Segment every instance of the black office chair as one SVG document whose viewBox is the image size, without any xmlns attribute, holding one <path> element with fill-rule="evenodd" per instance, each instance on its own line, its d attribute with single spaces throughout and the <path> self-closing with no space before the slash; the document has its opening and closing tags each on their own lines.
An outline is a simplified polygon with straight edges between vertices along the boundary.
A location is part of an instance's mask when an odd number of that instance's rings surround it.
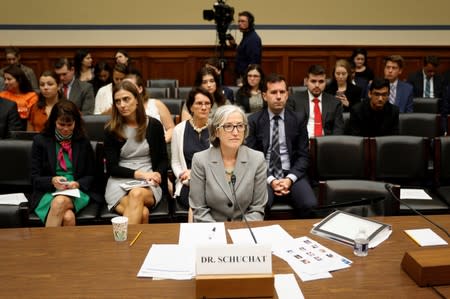
<svg viewBox="0 0 450 299">
<path fill-rule="evenodd" d="M 369 166 L 368 160 L 369 154 L 368 139 L 363 137 L 353 136 L 337 136 L 329 135 L 310 139 L 311 156 L 312 178 L 318 181 L 342 179 L 370 179 Z"/>
<path fill-rule="evenodd" d="M 111 115 L 86 115 L 82 117 L 85 124 L 85 128 L 87 136 L 91 141 L 103 141 L 104 139 L 104 132 L 105 126 L 110 119 L 111 119 Z"/>
<path fill-rule="evenodd" d="M 349 133 L 350 135 L 350 112 L 343 112 L 344 129 L 344 134 L 348 135 Z"/>
<path fill-rule="evenodd" d="M 177 88 L 177 97 L 178 99 L 187 100 L 188 95 L 190 91 L 191 91 L 193 87 L 191 86 L 182 86 Z"/>
<path fill-rule="evenodd" d="M 433 138 L 439 136 L 441 131 L 441 127 L 440 125 L 441 119 L 439 114 L 423 113 L 401 113 L 399 116 L 399 135 L 415 136 Z"/>
<path fill-rule="evenodd" d="M 289 93 L 292 95 L 296 94 L 294 93 L 302 92 L 307 90 L 307 86 L 290 86 L 288 89 Z"/>
<path fill-rule="evenodd" d="M 413 112 L 416 113 L 424 113 L 439 114 L 440 112 L 441 99 L 439 98 L 421 98 L 417 97 L 413 99 Z"/>
<path fill-rule="evenodd" d="M 150 79 L 148 80 L 147 81 L 147 87 L 160 87 L 169 88 L 169 93 L 168 98 L 172 97 L 175 98 L 177 97 L 176 93 L 178 86 L 179 88 L 179 83 L 178 79 Z"/>
<path fill-rule="evenodd" d="M 442 200 L 444 204 L 443 208 L 445 211 L 445 204 L 447 207 L 447 212 L 450 205 L 450 137 L 441 137 L 435 139 L 435 153 L 434 157 L 435 183 L 436 188 L 435 192 L 438 198 Z"/>
<path fill-rule="evenodd" d="M 166 99 L 161 99 L 161 100 L 167 107 L 170 112 L 173 116 L 181 116 L 182 108 L 185 101 L 181 99 L 172 98 L 168 98 Z"/>
<path fill-rule="evenodd" d="M 386 136 L 382 137 L 375 137 L 370 140 L 372 168 L 372 178 L 375 180 L 397 184 L 404 188 L 421 188 L 428 191 L 433 186 L 433 179 L 428 167 L 429 163 L 429 150 L 428 141 L 426 138 L 414 136 Z M 405 203 L 425 214 L 431 210 L 439 211 L 443 205 L 437 200 L 428 201 L 412 199 L 405 199 Z M 413 212 L 406 205 L 401 205 L 400 210 L 401 214 L 412 214 Z"/>
<path fill-rule="evenodd" d="M 336 210 L 340 210 L 366 217 L 371 216 L 390 216 L 399 214 L 399 202 L 395 199 L 387 188 L 385 183 L 367 180 L 330 180 L 321 182 L 319 189 L 321 204 L 315 210 L 317 217 L 324 217 Z M 396 196 L 399 196 L 400 189 L 395 185 L 392 190 Z"/>
<path fill-rule="evenodd" d="M 146 92 L 148 97 L 151 98 L 161 99 L 165 98 L 169 98 L 170 91 L 168 87 L 146 87 Z"/>
</svg>

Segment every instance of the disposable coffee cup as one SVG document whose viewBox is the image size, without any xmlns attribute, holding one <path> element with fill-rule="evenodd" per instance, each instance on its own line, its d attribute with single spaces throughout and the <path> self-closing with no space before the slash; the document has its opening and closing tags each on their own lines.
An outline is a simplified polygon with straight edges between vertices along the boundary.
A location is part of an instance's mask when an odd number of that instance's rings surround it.
<svg viewBox="0 0 450 299">
<path fill-rule="evenodd" d="M 128 239 L 127 238 L 128 218 L 123 216 L 117 216 L 119 217 L 115 217 L 111 220 L 113 228 L 113 233 L 115 241 L 125 241 Z"/>
</svg>

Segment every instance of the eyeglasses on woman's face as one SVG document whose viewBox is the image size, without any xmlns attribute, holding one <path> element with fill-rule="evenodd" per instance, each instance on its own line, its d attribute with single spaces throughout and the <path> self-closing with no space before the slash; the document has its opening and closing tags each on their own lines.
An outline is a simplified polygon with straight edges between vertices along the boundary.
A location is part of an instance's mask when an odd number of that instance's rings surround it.
<svg viewBox="0 0 450 299">
<path fill-rule="evenodd" d="M 240 123 L 234 124 L 230 123 L 226 123 L 222 125 L 218 128 L 224 128 L 222 129 L 226 132 L 234 132 L 232 131 L 236 128 L 238 132 L 243 132 L 245 130 L 246 126 L 246 124 L 244 123 Z"/>
</svg>

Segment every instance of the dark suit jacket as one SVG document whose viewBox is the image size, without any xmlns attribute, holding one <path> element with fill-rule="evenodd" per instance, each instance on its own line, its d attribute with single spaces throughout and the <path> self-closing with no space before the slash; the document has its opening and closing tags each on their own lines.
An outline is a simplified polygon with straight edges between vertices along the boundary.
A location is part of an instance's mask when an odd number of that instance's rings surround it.
<svg viewBox="0 0 450 299">
<path fill-rule="evenodd" d="M 290 159 L 291 168 L 289 172 L 295 175 L 299 179 L 305 177 L 309 163 L 309 141 L 304 114 L 285 109 L 284 114 L 285 118 L 284 122 L 286 138 L 286 142 Z M 270 137 L 270 122 L 267 108 L 254 113 L 249 118 L 249 135 L 246 140 L 246 145 L 253 149 L 263 152 L 265 157 L 269 149 Z"/>
<path fill-rule="evenodd" d="M 168 160 L 167 147 L 165 142 L 163 125 L 156 119 L 149 116 L 149 121 L 146 132 L 146 138 L 150 148 L 150 155 L 153 171 L 159 172 L 161 176 L 161 187 L 167 187 L 167 174 Z M 125 167 L 119 166 L 121 148 L 125 144 L 126 140 L 120 140 L 107 128 L 105 131 L 104 147 L 106 160 L 106 164 L 108 172 L 111 176 L 126 178 L 134 178 L 134 174 L 135 170 Z"/>
<path fill-rule="evenodd" d="M 36 207 L 43 195 L 48 192 L 54 192 L 55 189 L 51 181 L 52 177 L 56 176 L 56 142 L 54 137 L 38 134 L 33 138 L 32 151 L 31 176 L 33 187 L 33 193 L 30 205 L 32 211 Z M 91 196 L 91 200 L 94 195 L 91 190 L 94 179 L 94 168 L 95 162 L 93 149 L 88 139 L 83 138 L 76 140 L 72 140 L 73 170 L 74 180 L 80 184 L 80 190 Z"/>
<path fill-rule="evenodd" d="M 17 104 L 14 102 L 0 98 L 0 139 L 7 138 L 9 137 L 11 131 L 18 131 L 23 130 L 22 123 L 17 108 Z"/>
<path fill-rule="evenodd" d="M 413 87 L 413 93 L 414 97 L 418 97 L 422 98 L 423 97 L 424 87 L 424 75 L 422 70 L 419 71 L 411 74 L 410 74 L 408 78 L 408 83 L 410 83 Z M 444 85 L 443 77 L 437 74 L 433 76 L 434 92 L 434 97 L 437 98 L 441 98 L 443 97 Z"/>
<path fill-rule="evenodd" d="M 93 114 L 95 104 L 95 100 L 93 88 L 91 84 L 86 82 L 81 81 L 75 78 L 71 88 L 69 96 L 69 100 L 76 104 L 78 108 L 79 108 L 83 115 L 88 115 Z"/>
<path fill-rule="evenodd" d="M 408 113 L 413 112 L 413 88 L 411 84 L 398 80 L 397 85 L 396 96 L 395 105 L 399 107 L 400 114 L 401 113 Z"/>
<path fill-rule="evenodd" d="M 331 95 L 326 93 L 322 93 L 322 125 L 325 135 L 340 135 L 344 134 L 344 130 L 343 111 L 342 104 L 335 97 Z M 303 91 L 301 92 L 295 93 L 293 97 L 289 100 L 287 105 L 291 110 L 302 113 L 306 114 L 306 119 L 309 119 L 309 113 L 310 109 L 309 104 L 309 96 L 308 91 Z"/>
<path fill-rule="evenodd" d="M 369 137 L 393 135 L 398 135 L 399 127 L 399 109 L 398 107 L 387 102 L 386 103 L 382 111 L 376 112 L 370 108 L 370 99 L 365 99 L 364 101 L 352 107 L 350 114 L 349 126 L 350 134 L 357 136 Z"/>
</svg>

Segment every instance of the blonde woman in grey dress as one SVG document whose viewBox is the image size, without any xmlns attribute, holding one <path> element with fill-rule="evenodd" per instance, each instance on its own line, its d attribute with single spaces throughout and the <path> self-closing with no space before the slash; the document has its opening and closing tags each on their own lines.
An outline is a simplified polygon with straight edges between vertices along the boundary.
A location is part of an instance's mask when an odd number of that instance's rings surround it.
<svg viewBox="0 0 450 299">
<path fill-rule="evenodd" d="M 114 87 L 113 96 L 112 117 L 105 130 L 105 152 L 107 169 L 110 176 L 106 185 L 105 198 L 109 209 L 127 217 L 130 224 L 148 223 L 151 209 L 156 206 L 162 197 L 163 189 L 166 190 L 168 159 L 163 126 L 159 121 L 146 115 L 142 98 L 134 84 L 128 81 L 124 81 Z M 121 188 L 120 184 L 131 180 L 143 180 L 149 182 L 149 187 L 137 187 L 127 191 Z"/>
</svg>

